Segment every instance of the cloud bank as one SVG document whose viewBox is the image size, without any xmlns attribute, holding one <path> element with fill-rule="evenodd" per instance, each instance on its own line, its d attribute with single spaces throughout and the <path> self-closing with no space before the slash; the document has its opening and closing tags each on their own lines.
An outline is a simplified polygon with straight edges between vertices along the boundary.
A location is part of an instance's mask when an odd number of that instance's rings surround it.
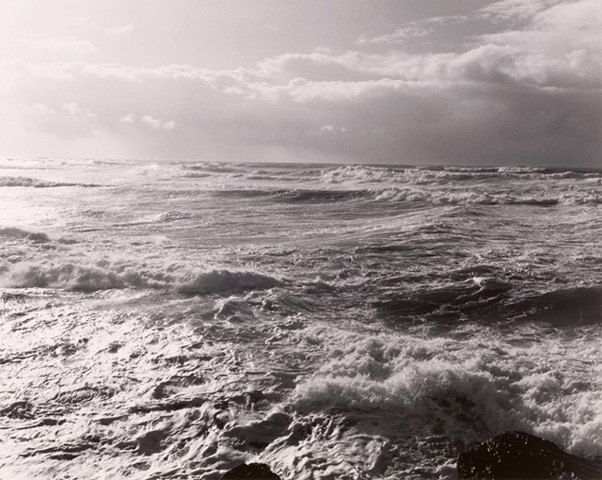
<svg viewBox="0 0 602 480">
<path fill-rule="evenodd" d="M 18 127 L 58 139 L 91 139 L 96 147 L 103 138 L 108 153 L 156 158 L 182 158 L 198 160 L 283 160 L 421 164 L 504 164 L 600 166 L 602 144 L 602 4 L 596 0 L 563 1 L 502 0 L 462 16 L 434 17 L 412 22 L 381 35 L 356 37 L 348 50 L 337 52 L 321 46 L 308 52 L 291 52 L 263 59 L 255 67 L 214 70 L 179 64 L 145 67 L 81 59 L 97 47 L 71 38 L 54 44 L 46 40 L 35 47 L 73 49 L 78 58 L 71 61 L 29 62 L 14 60 L 2 63 L 1 70 L 10 81 L 0 85 L 0 91 L 8 99 L 4 119 L 8 133 Z M 133 37 L 138 30 L 129 25 L 107 30 L 111 37 Z"/>
</svg>

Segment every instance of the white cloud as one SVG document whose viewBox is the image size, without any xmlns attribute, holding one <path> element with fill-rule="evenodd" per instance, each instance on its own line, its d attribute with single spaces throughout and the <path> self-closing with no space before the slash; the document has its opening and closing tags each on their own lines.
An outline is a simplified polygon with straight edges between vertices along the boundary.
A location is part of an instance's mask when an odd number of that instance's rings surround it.
<svg viewBox="0 0 602 480">
<path fill-rule="evenodd" d="M 87 109 L 82 109 L 78 104 L 74 102 L 66 103 L 64 102 L 60 109 L 66 112 L 70 115 L 73 116 L 83 115 L 90 118 L 95 118 L 97 115 L 91 112 Z"/>
<path fill-rule="evenodd" d="M 145 124 L 155 129 L 159 129 L 172 130 L 176 128 L 178 124 L 174 120 L 164 121 L 154 118 L 149 115 L 145 115 L 140 119 L 141 123 Z"/>
<path fill-rule="evenodd" d="M 163 122 L 157 119 L 156 119 L 149 115 L 145 115 L 141 118 L 141 122 L 150 126 L 157 129 L 162 127 Z"/>
<path fill-rule="evenodd" d="M 106 33 L 111 36 L 117 36 L 115 37 L 131 34 L 135 28 L 133 24 L 128 24 L 123 26 L 117 27 L 108 28 L 106 29 Z"/>
<path fill-rule="evenodd" d="M 64 103 L 61 108 L 65 111 L 72 115 L 77 115 L 77 114 L 82 112 L 82 111 L 78 104 L 73 102 L 69 103 Z"/>
<path fill-rule="evenodd" d="M 395 30 L 393 33 L 370 38 L 364 35 L 355 42 L 360 45 L 381 44 L 404 44 L 409 39 L 414 38 L 425 37 L 433 30 L 430 28 L 417 25 L 411 25 Z"/>
<path fill-rule="evenodd" d="M 136 116 L 133 114 L 130 114 L 120 117 L 119 121 L 123 123 L 133 123 L 135 120 Z"/>
<path fill-rule="evenodd" d="M 46 116 L 49 115 L 55 115 L 56 111 L 46 105 L 47 104 L 41 103 L 37 103 L 33 106 L 35 110 L 38 113 Z"/>
<path fill-rule="evenodd" d="M 564 0 L 500 0 L 484 7 L 479 10 L 478 15 L 489 20 L 497 22 L 507 22 L 516 23 L 520 22 L 531 21 L 535 15 L 563 1 Z"/>
</svg>

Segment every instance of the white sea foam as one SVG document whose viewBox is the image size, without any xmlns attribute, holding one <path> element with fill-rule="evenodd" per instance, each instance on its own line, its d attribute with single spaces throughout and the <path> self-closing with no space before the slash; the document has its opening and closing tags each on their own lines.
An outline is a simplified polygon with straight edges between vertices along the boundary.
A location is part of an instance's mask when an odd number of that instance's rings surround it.
<svg viewBox="0 0 602 480">
<path fill-rule="evenodd" d="M 563 345 L 553 338 L 544 339 L 545 346 L 535 343 L 526 350 L 495 340 L 484 343 L 479 334 L 474 340 L 429 339 L 421 340 L 403 335 L 362 337 L 354 334 L 344 334 L 337 338 L 331 333 L 317 330 L 313 341 L 328 345 L 329 357 L 315 374 L 297 386 L 293 397 L 296 407 L 316 411 L 331 408 L 371 415 L 375 411 L 388 412 L 385 416 L 400 417 L 407 428 L 417 431 L 441 427 L 451 437 L 456 436 L 463 441 L 516 429 L 534 432 L 582 455 L 596 456 L 602 454 L 602 433 L 599 396 L 602 391 L 598 370 L 587 371 L 587 366 L 596 359 L 595 347 L 589 346 L 583 351 L 581 360 L 566 354 L 565 349 L 577 348 L 577 342 L 572 346 Z"/>
</svg>

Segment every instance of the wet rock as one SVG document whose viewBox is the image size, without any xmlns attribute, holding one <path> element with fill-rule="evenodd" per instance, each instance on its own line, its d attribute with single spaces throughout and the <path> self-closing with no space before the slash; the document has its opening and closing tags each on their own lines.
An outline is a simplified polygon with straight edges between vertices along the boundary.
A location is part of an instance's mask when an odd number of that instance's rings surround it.
<svg viewBox="0 0 602 480">
<path fill-rule="evenodd" d="M 558 446 L 551 442 L 523 432 L 513 431 L 503 433 L 460 454 L 457 467 L 459 480 L 535 479 L 559 479 L 588 480 L 602 479 L 602 469 L 599 463 L 563 452 Z"/>
<path fill-rule="evenodd" d="M 272 472 L 267 465 L 259 463 L 252 463 L 248 464 L 243 464 L 225 473 L 221 478 L 221 480 L 281 480 L 279 476 Z"/>
</svg>

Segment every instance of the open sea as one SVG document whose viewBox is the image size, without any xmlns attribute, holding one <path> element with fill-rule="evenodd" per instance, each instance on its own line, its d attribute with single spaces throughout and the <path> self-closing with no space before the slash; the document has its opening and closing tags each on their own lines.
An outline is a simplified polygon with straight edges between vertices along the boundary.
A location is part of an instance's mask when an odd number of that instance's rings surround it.
<svg viewBox="0 0 602 480">
<path fill-rule="evenodd" d="M 143 161 L 0 158 L 0 479 L 215 479 L 242 462 L 264 462 L 285 480 L 455 479 L 458 453 L 505 430 L 521 430 L 551 440 L 571 453 L 587 457 L 602 456 L 602 171 L 570 169 L 423 167 L 295 164 L 155 163 Z"/>
</svg>

